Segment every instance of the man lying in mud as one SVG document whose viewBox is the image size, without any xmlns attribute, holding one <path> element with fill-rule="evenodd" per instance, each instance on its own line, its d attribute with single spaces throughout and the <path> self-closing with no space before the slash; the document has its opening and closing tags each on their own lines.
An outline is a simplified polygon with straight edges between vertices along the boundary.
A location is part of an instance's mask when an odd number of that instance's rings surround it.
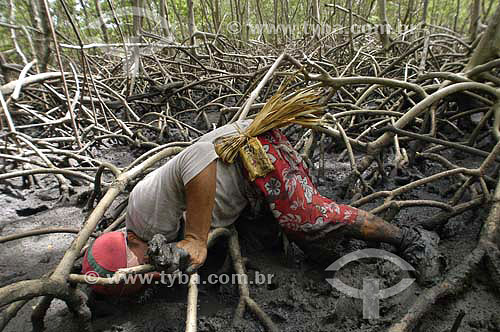
<svg viewBox="0 0 500 332">
<path fill-rule="evenodd" d="M 412 264 L 417 270 L 417 278 L 424 282 L 429 281 L 439 273 L 437 245 L 437 235 L 421 229 L 406 227 L 399 228 L 368 212 L 346 205 L 338 204 L 319 193 L 311 179 L 307 165 L 279 129 L 273 129 L 256 137 L 273 168 L 267 175 L 251 179 L 251 175 L 238 159 L 235 163 L 227 163 L 217 154 L 215 146 L 224 138 L 242 134 L 253 121 L 245 120 L 223 126 L 203 136 L 165 164 L 152 172 L 136 185 L 129 197 L 125 231 L 110 232 L 99 237 L 88 250 L 84 258 L 83 274 L 93 270 L 101 276 L 110 276 L 120 268 L 130 267 L 155 261 L 148 249 L 154 236 L 159 233 L 187 262 L 183 272 L 192 273 L 202 266 L 207 256 L 207 238 L 211 227 L 226 227 L 234 223 L 248 204 L 248 191 L 251 187 L 263 195 L 274 217 L 290 240 L 317 241 L 341 234 L 367 241 L 385 242 L 395 246 L 402 257 Z M 93 287 L 97 292 L 116 295 L 128 294 L 137 287 L 127 289 L 124 285 L 97 286 Z"/>
</svg>

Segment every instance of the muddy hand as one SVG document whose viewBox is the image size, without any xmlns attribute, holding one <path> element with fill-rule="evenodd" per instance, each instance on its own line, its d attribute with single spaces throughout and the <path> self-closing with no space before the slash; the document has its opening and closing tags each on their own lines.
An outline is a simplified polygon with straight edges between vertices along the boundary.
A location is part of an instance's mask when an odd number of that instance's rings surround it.
<svg viewBox="0 0 500 332">
<path fill-rule="evenodd" d="M 188 238 L 177 243 L 177 246 L 179 249 L 187 252 L 189 256 L 189 263 L 185 271 L 186 273 L 191 274 L 197 271 L 197 269 L 201 267 L 205 261 L 207 256 L 207 248 L 204 242 Z"/>
<path fill-rule="evenodd" d="M 172 273 L 178 270 L 184 271 L 188 268 L 189 256 L 188 252 L 182 248 L 177 246 L 177 243 L 168 242 L 162 234 L 156 234 L 148 244 L 148 255 L 152 264 L 153 264 L 158 271 L 164 271 L 168 273 Z"/>
</svg>

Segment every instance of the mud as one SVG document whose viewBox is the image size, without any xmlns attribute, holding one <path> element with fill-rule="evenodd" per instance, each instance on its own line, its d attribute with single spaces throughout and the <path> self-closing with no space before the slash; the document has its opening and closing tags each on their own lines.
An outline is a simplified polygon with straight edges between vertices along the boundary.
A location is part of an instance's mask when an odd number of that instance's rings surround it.
<svg viewBox="0 0 500 332">
<path fill-rule="evenodd" d="M 238 223 L 243 253 L 248 259 L 247 264 L 251 296 L 283 331 L 382 331 L 400 318 L 423 290 L 416 282 L 398 295 L 380 301 L 380 319 L 363 319 L 362 300 L 351 298 L 335 289 L 326 280 L 334 275 L 324 268 L 346 253 L 372 245 L 359 241 L 347 239 L 309 247 L 305 252 L 293 243 L 287 245 L 277 230 L 277 226 L 268 216 L 254 220 L 242 218 Z M 184 331 L 187 287 L 177 283 L 173 288 L 166 285 L 153 285 L 138 297 L 123 299 L 92 299 L 94 331 Z M 0 222 L 0 233 L 4 235 L 25 230 L 49 226 L 80 227 L 86 218 L 75 197 L 89 188 L 81 186 L 68 203 L 57 202 L 58 195 L 57 184 L 52 176 L 42 178 L 43 189 L 21 189 L 20 183 L 10 182 L 17 186 L 14 192 L 9 192 L 1 185 L 0 203 L 2 207 Z M 489 284 L 486 272 L 474 276 L 466 292 L 454 298 L 448 298 L 436 304 L 433 309 L 421 322 L 418 331 L 445 331 L 450 329 L 461 310 L 466 312 L 459 331 L 500 331 L 500 300 Z M 21 239 L 0 245 L 0 286 L 21 280 L 38 278 L 55 266 L 75 235 L 71 234 L 53 234 Z M 226 252 L 225 243 L 219 243 L 209 251 L 209 259 L 200 272 L 202 283 L 199 287 L 199 331 L 263 331 L 262 325 L 248 313 L 235 328 L 230 324 L 238 299 L 237 285 L 218 283 L 211 285 L 203 283 L 211 273 L 215 273 L 222 267 Z M 487 213 L 487 206 L 451 219 L 440 232 L 440 248 L 448 263 L 448 269 L 459 263 L 475 247 L 481 225 Z M 378 278 L 381 288 L 391 287 L 402 278 L 411 276 L 388 261 L 365 259 L 347 265 L 335 275 L 352 287 L 362 288 L 364 278 Z M 337 188 L 349 169 L 348 163 L 335 161 L 334 156 L 329 156 L 319 190 L 326 195 L 341 202 Z M 50 308 L 45 320 L 47 331 L 79 331 L 79 326 L 62 302 L 55 300 Z M 429 199 L 447 197 L 446 189 L 453 185 L 448 179 L 414 190 L 408 197 Z M 410 225 L 434 215 L 438 210 L 430 208 L 411 208 L 403 211 L 394 219 L 393 223 Z M 31 300 L 7 326 L 6 331 L 30 331 Z M 414 173 L 402 176 L 419 176 L 440 171 L 438 164 L 427 163 L 411 169 Z M 378 189 L 397 186 L 393 177 L 380 184 Z M 257 283 L 256 274 L 273 276 L 262 283 Z M 459 161 L 470 167 L 478 162 L 473 159 Z M 382 244 L 379 248 L 395 252 L 393 247 Z M 126 164 L 128 159 L 117 158 Z"/>
</svg>

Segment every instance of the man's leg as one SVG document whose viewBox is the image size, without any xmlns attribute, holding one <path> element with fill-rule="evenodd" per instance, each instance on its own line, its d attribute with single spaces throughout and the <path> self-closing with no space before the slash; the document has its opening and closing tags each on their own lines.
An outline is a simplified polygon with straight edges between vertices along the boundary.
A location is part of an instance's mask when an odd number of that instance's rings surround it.
<svg viewBox="0 0 500 332">
<path fill-rule="evenodd" d="M 401 229 L 370 213 L 362 210 L 358 209 L 355 221 L 344 228 L 346 235 L 359 239 L 367 241 L 382 242 L 388 243 L 398 248 L 400 247 L 403 239 L 403 233 Z"/>
<path fill-rule="evenodd" d="M 399 247 L 403 238 L 403 233 L 399 228 L 368 212 L 343 204 L 338 204 L 320 194 L 312 182 L 307 166 L 282 133 L 278 129 L 258 137 L 276 169 L 265 177 L 256 179 L 255 183 L 266 198 L 275 217 L 282 227 L 284 231 L 293 237 L 311 240 L 327 237 L 333 233 L 341 232 L 353 237 L 364 240 L 389 243 Z"/>
<path fill-rule="evenodd" d="M 388 243 L 394 245 L 411 264 L 416 265 L 420 273 L 420 279 L 425 282 L 439 273 L 439 267 L 437 245 L 438 240 L 437 236 L 424 230 L 407 227 L 399 228 L 368 212 L 343 204 L 338 204 L 320 194 L 312 182 L 306 165 L 298 154 L 292 147 L 284 135 L 278 129 L 258 137 L 276 169 L 264 177 L 255 179 L 255 183 L 267 200 L 274 216 L 286 234 L 295 239 L 312 241 L 330 237 L 340 233 L 362 240 Z"/>
</svg>

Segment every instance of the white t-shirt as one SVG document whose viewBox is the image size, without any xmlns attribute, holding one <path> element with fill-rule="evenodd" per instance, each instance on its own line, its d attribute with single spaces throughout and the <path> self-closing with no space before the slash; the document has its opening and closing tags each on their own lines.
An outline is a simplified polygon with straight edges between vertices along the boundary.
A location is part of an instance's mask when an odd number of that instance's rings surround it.
<svg viewBox="0 0 500 332">
<path fill-rule="evenodd" d="M 184 188 L 187 183 L 204 169 L 213 161 L 217 159 L 217 166 L 215 204 L 212 216 L 212 227 L 223 227 L 232 224 L 238 217 L 248 202 L 245 194 L 246 180 L 237 164 L 227 164 L 218 158 L 213 144 L 218 138 L 235 135 L 240 130 L 246 129 L 252 120 L 245 120 L 221 127 L 202 136 L 199 141 L 188 147 L 165 164 L 149 174 L 135 186 L 129 197 L 126 224 L 127 229 L 132 231 L 145 241 L 149 241 L 157 233 L 163 234 L 169 241 L 173 241 L 177 238 L 180 227 L 180 221 L 186 208 L 185 192 Z"/>
</svg>

